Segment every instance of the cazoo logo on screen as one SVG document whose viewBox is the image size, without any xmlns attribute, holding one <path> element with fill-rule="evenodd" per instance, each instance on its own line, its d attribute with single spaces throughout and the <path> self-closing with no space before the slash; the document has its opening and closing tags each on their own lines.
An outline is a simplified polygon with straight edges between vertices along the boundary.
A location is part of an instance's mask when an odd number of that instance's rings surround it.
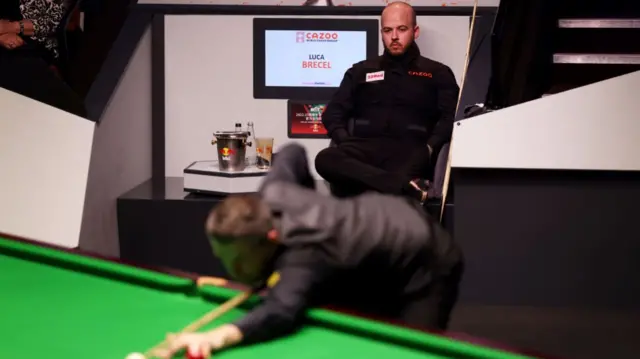
<svg viewBox="0 0 640 359">
<path fill-rule="evenodd" d="M 339 36 L 337 32 L 296 32 L 296 43 L 313 42 L 336 42 L 339 40 Z"/>
</svg>

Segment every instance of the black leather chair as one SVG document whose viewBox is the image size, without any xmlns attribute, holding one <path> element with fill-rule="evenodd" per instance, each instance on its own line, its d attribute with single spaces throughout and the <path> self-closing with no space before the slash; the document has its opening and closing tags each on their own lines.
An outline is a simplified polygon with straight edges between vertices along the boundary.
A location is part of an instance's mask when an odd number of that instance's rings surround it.
<svg viewBox="0 0 640 359">
<path fill-rule="evenodd" d="M 68 0 L 68 7 L 58 27 L 56 37 L 58 40 L 59 57 L 56 63 L 56 67 L 65 81 L 67 80 L 69 69 L 71 54 L 67 29 L 70 21 L 74 13 L 81 5 L 83 0 Z"/>
<path fill-rule="evenodd" d="M 447 142 L 439 151 L 437 157 L 433 170 L 433 178 L 429 190 L 429 197 L 435 199 L 441 199 L 442 197 L 445 177 L 450 147 L 450 142 Z"/>
<path fill-rule="evenodd" d="M 355 122 L 353 118 L 352 118 L 347 121 L 347 131 L 349 134 L 353 133 L 354 124 Z M 333 195 L 337 195 L 339 196 L 338 190 L 337 189 L 332 183 L 328 182 L 328 186 L 330 190 L 330 191 Z M 333 139 L 331 139 L 329 145 L 329 147 L 336 147 L 337 145 Z"/>
</svg>

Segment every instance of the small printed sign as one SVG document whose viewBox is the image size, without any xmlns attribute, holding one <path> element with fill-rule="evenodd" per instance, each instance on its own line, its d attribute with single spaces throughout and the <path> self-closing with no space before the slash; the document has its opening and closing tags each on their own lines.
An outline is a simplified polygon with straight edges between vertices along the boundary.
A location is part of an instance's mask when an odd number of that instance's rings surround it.
<svg viewBox="0 0 640 359">
<path fill-rule="evenodd" d="M 320 103 L 288 100 L 288 138 L 327 138 L 327 131 L 322 123 L 322 116 L 326 108 L 326 104 Z"/>
</svg>

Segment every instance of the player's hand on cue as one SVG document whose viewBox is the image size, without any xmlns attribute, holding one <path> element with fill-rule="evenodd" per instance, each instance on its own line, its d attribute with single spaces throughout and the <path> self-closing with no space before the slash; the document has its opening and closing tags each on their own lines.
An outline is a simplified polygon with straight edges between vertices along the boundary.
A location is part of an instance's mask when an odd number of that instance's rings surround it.
<svg viewBox="0 0 640 359">
<path fill-rule="evenodd" d="M 199 358 L 208 358 L 212 352 L 213 346 L 217 343 L 213 343 L 213 337 L 212 339 L 210 333 L 185 333 L 180 335 L 169 334 L 167 339 L 168 345 L 163 348 L 158 350 L 154 355 L 160 358 L 168 359 L 173 357 L 178 352 L 184 349 L 186 352 L 188 357 Z"/>
<path fill-rule="evenodd" d="M 235 344 L 241 341 L 242 335 L 238 328 L 233 325 L 224 325 L 211 331 L 202 333 L 193 333 L 169 334 L 167 340 L 168 344 L 163 348 L 154 353 L 154 356 L 166 359 L 170 358 L 181 350 L 185 350 L 189 358 L 206 358 L 210 357 L 211 353 Z"/>
</svg>

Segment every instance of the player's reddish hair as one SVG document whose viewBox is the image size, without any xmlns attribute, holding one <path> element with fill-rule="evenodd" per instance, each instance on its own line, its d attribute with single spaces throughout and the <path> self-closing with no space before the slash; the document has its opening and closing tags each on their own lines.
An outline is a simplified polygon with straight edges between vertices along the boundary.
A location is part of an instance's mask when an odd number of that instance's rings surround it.
<svg viewBox="0 0 640 359">
<path fill-rule="evenodd" d="M 268 233 L 273 227 L 272 218 L 272 214 L 269 207 L 264 203 L 258 195 L 252 194 L 244 194 L 240 195 L 231 195 L 226 198 L 211 211 L 207 219 L 205 229 L 208 236 L 213 237 L 219 240 L 229 240 L 239 238 L 266 238 Z"/>
</svg>

